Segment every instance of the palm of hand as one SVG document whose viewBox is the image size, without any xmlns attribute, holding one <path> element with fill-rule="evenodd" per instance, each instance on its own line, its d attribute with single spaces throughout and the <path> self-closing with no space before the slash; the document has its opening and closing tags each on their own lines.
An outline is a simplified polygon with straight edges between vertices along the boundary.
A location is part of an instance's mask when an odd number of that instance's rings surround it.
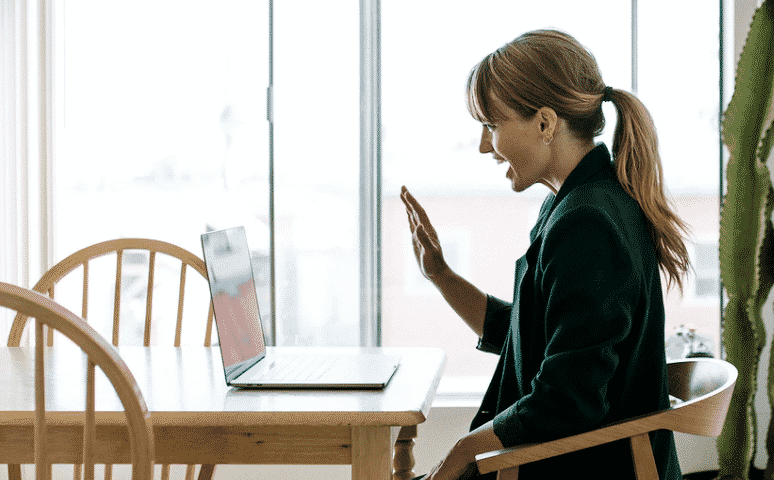
<svg viewBox="0 0 774 480">
<path fill-rule="evenodd" d="M 412 238 L 412 242 L 416 258 L 422 273 L 426 278 L 430 279 L 445 271 L 448 267 L 444 259 L 442 250 L 437 233 L 427 217 L 426 213 L 422 207 L 404 187 L 401 194 L 401 198 L 406 207 Z"/>
<path fill-rule="evenodd" d="M 427 278 L 431 279 L 440 273 L 446 268 L 446 264 L 443 255 L 441 246 L 437 234 L 430 225 L 430 233 L 421 225 L 419 233 L 415 230 L 412 235 L 412 241 L 416 257 L 423 275 Z M 421 230 L 425 230 L 425 234 L 427 238 L 424 242 L 419 238 L 422 234 Z"/>
</svg>

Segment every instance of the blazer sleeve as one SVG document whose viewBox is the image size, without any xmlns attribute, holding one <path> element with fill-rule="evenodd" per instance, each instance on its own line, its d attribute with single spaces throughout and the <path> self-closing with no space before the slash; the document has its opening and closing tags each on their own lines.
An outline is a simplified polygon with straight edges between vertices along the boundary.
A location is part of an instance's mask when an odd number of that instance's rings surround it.
<svg viewBox="0 0 774 480">
<path fill-rule="evenodd" d="M 512 304 L 501 300 L 490 295 L 487 295 L 487 305 L 482 338 L 480 338 L 476 349 L 490 353 L 500 354 L 510 326 L 510 319 L 512 308 Z"/>
<path fill-rule="evenodd" d="M 504 301 L 487 294 L 487 303 L 483 334 L 478 343 L 477 348 L 479 350 L 491 353 L 500 354 L 511 324 L 511 317 L 513 304 Z M 546 218 L 555 197 L 553 193 L 549 193 L 542 203 L 537 222 L 530 231 L 530 243 L 535 240 Z M 523 257 L 517 261 L 516 268 L 516 276 L 518 277 L 520 269 L 524 267 L 522 263 L 524 259 Z M 515 288 L 518 288 L 518 284 L 515 284 Z"/>
<path fill-rule="evenodd" d="M 632 252 L 618 226 L 599 208 L 583 205 L 566 213 L 556 220 L 550 219 L 545 231 L 536 266 L 537 272 L 535 287 L 543 312 L 535 314 L 534 322 L 543 319 L 546 345 L 542 363 L 536 376 L 532 379 L 530 392 L 494 418 L 494 430 L 506 447 L 528 442 L 544 441 L 593 429 L 604 419 L 610 408 L 606 393 L 608 384 L 619 366 L 616 345 L 626 338 L 632 329 L 633 315 L 642 290 L 642 275 L 637 274 L 636 252 Z"/>
</svg>

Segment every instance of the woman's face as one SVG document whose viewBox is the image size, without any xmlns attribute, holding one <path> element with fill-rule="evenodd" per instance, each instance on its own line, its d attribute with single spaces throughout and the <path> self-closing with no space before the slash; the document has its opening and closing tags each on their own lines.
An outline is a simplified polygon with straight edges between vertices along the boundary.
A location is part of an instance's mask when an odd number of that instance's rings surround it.
<svg viewBox="0 0 774 480">
<path fill-rule="evenodd" d="M 551 147 L 544 144 L 543 140 L 551 140 L 554 130 L 550 119 L 542 109 L 535 114 L 532 119 L 526 120 L 519 114 L 502 103 L 495 99 L 497 106 L 505 115 L 505 119 L 496 123 L 483 125 L 479 152 L 484 153 L 491 153 L 498 163 L 508 162 L 510 166 L 505 176 L 511 181 L 513 190 L 517 192 L 523 191 L 536 183 L 542 183 L 554 189 L 548 182 L 551 177 Z"/>
</svg>

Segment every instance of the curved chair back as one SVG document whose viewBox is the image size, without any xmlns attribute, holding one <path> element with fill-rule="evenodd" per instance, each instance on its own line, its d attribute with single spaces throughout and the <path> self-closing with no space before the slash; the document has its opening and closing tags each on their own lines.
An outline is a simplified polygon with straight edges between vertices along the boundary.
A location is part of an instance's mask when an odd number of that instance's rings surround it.
<svg viewBox="0 0 774 480">
<path fill-rule="evenodd" d="M 180 347 L 187 268 L 189 266 L 206 280 L 208 278 L 204 261 L 186 249 L 163 241 L 140 238 L 125 238 L 105 241 L 82 249 L 72 254 L 55 265 L 46 272 L 32 289 L 53 299 L 57 283 L 79 267 L 83 268 L 83 282 L 81 306 L 81 317 L 88 320 L 89 294 L 89 266 L 91 260 L 108 255 L 115 254 L 116 258 L 112 335 L 112 345 L 119 346 L 122 276 L 125 251 L 146 251 L 149 257 L 145 309 L 144 337 L 143 342 L 144 346 L 150 346 L 153 305 L 153 295 L 157 252 L 176 259 L 181 263 L 180 271 L 174 346 Z M 14 319 L 8 339 L 8 346 L 19 346 L 27 323 L 27 317 L 19 313 Z M 209 306 L 203 343 L 206 347 L 211 346 L 211 337 L 214 317 L 211 301 Z M 199 478 L 203 480 L 211 480 L 214 470 L 214 465 L 202 465 Z M 170 465 L 162 465 L 162 480 L 167 480 L 170 472 Z M 186 478 L 193 478 L 194 466 L 188 464 Z M 53 333 L 49 331 L 47 342 L 48 346 L 53 346 Z M 110 480 L 113 468 L 106 466 L 106 480 Z"/>
<path fill-rule="evenodd" d="M 85 248 L 74 253 L 61 261 L 46 272 L 32 289 L 53 298 L 56 284 L 67 275 L 78 267 L 83 267 L 83 288 L 81 317 L 88 320 L 89 290 L 88 280 L 90 260 L 110 254 L 116 254 L 116 271 L 114 296 L 112 342 L 114 346 L 119 346 L 119 333 L 123 255 L 126 250 L 140 250 L 149 252 L 149 265 L 144 334 L 144 346 L 150 346 L 150 339 L 156 254 L 160 253 L 177 259 L 181 262 L 175 342 L 175 346 L 180 346 L 180 341 L 187 266 L 191 267 L 205 279 L 208 279 L 204 261 L 186 249 L 158 240 L 135 238 L 128 238 L 105 241 Z M 8 340 L 8 346 L 19 346 L 22 334 L 26 325 L 26 316 L 19 314 L 14 320 Z M 210 304 L 204 339 L 204 346 L 211 346 L 213 312 Z M 48 335 L 48 345 L 53 346 L 53 335 Z"/>
<path fill-rule="evenodd" d="M 716 437 L 721 432 L 729 406 L 738 373 L 736 368 L 728 362 L 711 358 L 696 358 L 668 362 L 669 393 L 679 401 L 665 417 L 669 424 L 663 428 L 679 432 L 696 435 Z"/>
<path fill-rule="evenodd" d="M 667 363 L 670 395 L 678 399 L 678 403 L 672 408 L 606 425 L 592 431 L 541 443 L 525 445 L 477 455 L 476 460 L 480 474 L 498 471 L 498 480 L 514 480 L 518 478 L 518 470 L 520 465 L 624 439 L 629 439 L 633 456 L 637 479 L 658 479 L 655 462 L 648 434 L 652 431 L 663 429 L 704 436 L 716 436 L 720 434 L 726 416 L 738 373 L 733 365 L 725 361 L 709 358 L 694 358 Z"/>
<path fill-rule="evenodd" d="M 84 425 L 83 463 L 86 467 L 86 479 L 93 479 L 94 472 L 93 451 L 95 436 L 95 367 L 99 366 L 113 386 L 124 407 L 129 437 L 133 480 L 152 480 L 154 443 L 152 429 L 147 408 L 136 381 L 126 365 L 109 343 L 82 319 L 55 302 L 36 292 L 5 283 L 0 283 L 0 307 L 8 308 L 26 316 L 35 318 L 36 323 L 35 360 L 35 391 L 34 454 L 37 480 L 50 480 L 49 461 L 46 454 L 47 435 L 45 407 L 45 378 L 43 326 L 59 331 L 81 348 L 88 358 L 87 369 L 86 407 Z"/>
</svg>

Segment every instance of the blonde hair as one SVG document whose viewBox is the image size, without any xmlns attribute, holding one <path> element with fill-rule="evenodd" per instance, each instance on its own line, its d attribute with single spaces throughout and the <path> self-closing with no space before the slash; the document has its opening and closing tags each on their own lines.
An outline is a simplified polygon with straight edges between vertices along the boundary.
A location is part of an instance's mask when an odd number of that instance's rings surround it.
<svg viewBox="0 0 774 480">
<path fill-rule="evenodd" d="M 505 117 L 492 100 L 496 98 L 526 119 L 532 118 L 539 108 L 546 106 L 553 109 L 559 117 L 565 120 L 571 133 L 578 139 L 592 139 L 601 134 L 606 124 L 601 106 L 605 87 L 594 56 L 574 38 L 566 33 L 554 30 L 535 30 L 524 34 L 487 56 L 472 70 L 468 78 L 467 95 L 468 110 L 475 119 L 483 123 L 496 123 Z M 647 109 L 635 96 L 622 90 L 613 89 L 608 96 L 617 110 L 618 120 L 615 128 L 612 150 L 618 181 L 626 192 L 637 201 L 647 218 L 659 265 L 666 276 L 669 288 L 674 281 L 682 292 L 682 275 L 688 270 L 690 262 L 681 232 L 688 233 L 688 227 L 673 211 L 664 193 L 662 169 L 655 126 Z"/>
</svg>

